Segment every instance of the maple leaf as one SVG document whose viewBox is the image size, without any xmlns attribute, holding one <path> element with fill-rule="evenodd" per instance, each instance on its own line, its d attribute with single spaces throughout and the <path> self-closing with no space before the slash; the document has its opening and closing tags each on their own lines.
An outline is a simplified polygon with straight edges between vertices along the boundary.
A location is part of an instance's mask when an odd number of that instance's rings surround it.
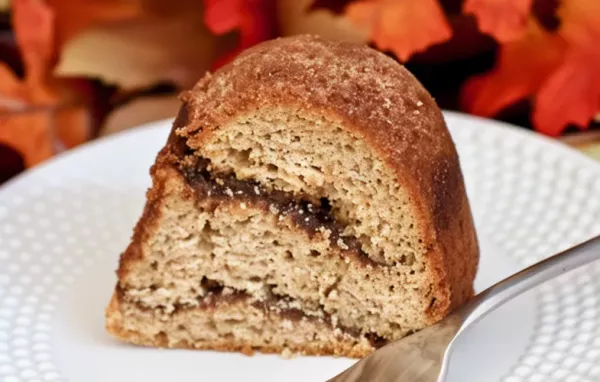
<svg viewBox="0 0 600 382">
<path fill-rule="evenodd" d="M 479 28 L 482 32 L 492 35 L 498 42 L 507 42 L 519 38 L 522 34 L 526 32 L 528 21 L 532 6 L 533 0 L 466 0 L 463 5 L 463 12 L 467 14 L 472 14 L 476 17 Z"/>
<path fill-rule="evenodd" d="M 447 41 L 453 34 L 436 0 L 361 0 L 349 4 L 346 8 L 345 14 L 353 23 L 369 32 L 371 39 L 380 50 L 390 50 L 402 61 L 408 60 L 413 53 L 422 51 L 432 45 Z"/>
<path fill-rule="evenodd" d="M 20 90 L 21 95 L 28 94 L 29 102 L 40 103 L 50 103 L 54 101 L 55 97 L 45 85 L 54 53 L 54 16 L 50 8 L 43 2 L 36 0 L 15 0 L 12 4 L 14 33 L 16 41 L 20 49 L 25 69 L 25 83 L 21 86 L 26 86 L 29 91 Z"/>
<path fill-rule="evenodd" d="M 89 27 L 70 40 L 64 45 L 59 62 L 53 71 L 56 76 L 67 77 L 88 77 L 99 78 L 108 83 L 117 85 L 123 90 L 148 87 L 160 82 L 168 82 L 176 84 L 180 88 L 190 88 L 208 70 L 215 56 L 218 43 L 216 37 L 210 33 L 202 22 L 203 8 L 202 2 L 195 0 L 180 0 L 170 5 L 168 12 L 163 12 L 156 16 L 140 17 L 125 23 L 114 23 L 97 25 Z M 163 0 L 148 1 L 148 5 L 163 3 Z"/>
<path fill-rule="evenodd" d="M 463 87 L 461 97 L 461 103 L 464 109 L 471 113 L 484 116 L 492 116 L 504 108 L 524 98 L 535 95 L 550 73 L 561 64 L 566 46 L 563 39 L 547 32 L 534 20 L 530 18 L 527 31 L 520 39 L 506 43 L 500 46 L 496 65 L 490 72 L 473 77 L 467 81 Z"/>
<path fill-rule="evenodd" d="M 586 129 L 590 121 L 600 109 L 600 57 L 600 51 L 587 51 L 573 48 L 567 55 L 565 60 L 560 67 L 553 72 L 540 88 L 535 101 L 533 116 L 533 122 L 537 129 L 549 135 L 558 136 L 568 124 L 572 124 Z"/>
<path fill-rule="evenodd" d="M 205 8 L 205 24 L 212 33 L 219 35 L 227 33 L 232 31 L 240 26 L 243 17 L 242 14 L 244 0 L 204 0 Z"/>
<path fill-rule="evenodd" d="M 245 49 L 262 41 L 267 40 L 275 36 L 276 33 L 275 0 L 204 0 L 205 8 L 205 23 L 208 29 L 214 34 L 221 35 L 236 30 L 239 32 L 239 45 L 232 51 L 227 53 L 221 57 L 213 64 L 213 69 L 221 66 L 230 61 L 238 54 Z"/>
<path fill-rule="evenodd" d="M 562 1 L 557 12 L 561 20 L 560 34 L 571 43 L 576 45 L 580 48 L 594 50 L 600 50 L 598 43 L 598 39 L 600 39 L 600 1 L 596 0 L 569 0 L 567 1 Z"/>
<path fill-rule="evenodd" d="M 6 97 L 11 97 L 14 101 L 19 102 L 23 100 L 25 96 L 23 93 L 23 88 L 22 84 L 15 74 L 14 74 L 9 66 L 2 62 L 0 62 L 0 109 L 5 102 L 10 102 Z"/>
<path fill-rule="evenodd" d="M 600 36 L 600 2 L 593 0 L 570 0 L 561 3 L 558 12 L 562 22 L 558 33 L 568 42 L 568 49 L 563 63 L 553 72 L 549 76 L 539 90 L 534 107 L 533 116 L 533 122 L 540 131 L 550 135 L 559 135 L 566 125 L 571 124 L 586 129 L 589 123 L 600 108 L 600 47 L 598 43 Z"/>
<path fill-rule="evenodd" d="M 0 142 L 4 143 L 18 151 L 23 157 L 27 167 L 32 166 L 49 157 L 54 153 L 54 148 L 53 144 L 54 140 L 51 129 L 53 125 L 47 110 L 38 109 L 20 113 L 15 113 L 0 115 Z"/>
<path fill-rule="evenodd" d="M 4 65 L 0 66 L 1 100 L 0 108 L 3 112 L 0 118 L 0 141 L 19 151 L 23 155 L 26 165 L 30 166 L 46 158 L 52 154 L 52 140 L 49 136 L 49 126 L 46 113 L 39 108 L 31 112 L 25 112 L 28 105 L 35 104 L 49 105 L 56 100 L 56 96 L 49 91 L 45 85 L 48 72 L 48 66 L 52 60 L 53 50 L 53 14 L 47 5 L 37 0 L 14 0 L 12 4 L 13 16 L 13 27 L 16 41 L 20 49 L 25 69 L 25 79 L 21 81 Z"/>
<path fill-rule="evenodd" d="M 56 41 L 58 46 L 61 46 L 74 37 L 82 31 L 91 26 L 107 22 L 125 21 L 134 19 L 146 13 L 146 0 L 44 0 L 53 11 L 56 19 L 55 27 L 56 29 Z"/>
<path fill-rule="evenodd" d="M 57 143 L 71 144 L 80 142 L 88 137 L 89 119 L 83 107 L 63 108 L 60 104 L 59 88 L 54 86 L 50 71 L 55 57 L 54 33 L 55 19 L 52 10 L 46 3 L 36 0 L 14 0 L 12 3 L 14 36 L 21 54 L 25 71 L 24 80 L 18 79 L 5 64 L 0 65 L 0 134 L 0 142 L 7 145 L 20 152 L 27 166 L 31 166 L 52 155 L 58 148 Z M 54 129 L 60 122 L 60 132 Z M 62 138 L 67 138 L 63 143 Z"/>
</svg>

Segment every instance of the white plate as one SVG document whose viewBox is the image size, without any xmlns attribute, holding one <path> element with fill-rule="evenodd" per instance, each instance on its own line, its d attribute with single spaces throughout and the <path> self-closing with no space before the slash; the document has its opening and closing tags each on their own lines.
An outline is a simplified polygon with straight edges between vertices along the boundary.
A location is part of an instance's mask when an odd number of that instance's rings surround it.
<svg viewBox="0 0 600 382">
<path fill-rule="evenodd" d="M 238 354 L 141 348 L 120 344 L 104 332 L 104 309 L 113 290 L 118 256 L 128 242 L 132 227 L 140 215 L 149 181 L 148 170 L 168 133 L 170 121 L 162 121 L 78 148 L 29 171 L 0 189 L 0 382 L 65 381 L 82 382 L 127 381 L 323 381 L 352 364 L 353 360 L 324 357 L 302 357 L 287 361 L 272 355 L 243 356 Z M 495 122 L 446 112 L 446 118 L 459 151 L 482 248 L 480 269 L 476 283 L 477 291 L 542 258 L 600 233 L 600 165 L 550 140 Z M 600 264 L 595 264 L 548 284 L 517 299 L 486 318 L 462 340 L 452 360 L 450 382 L 493 381 L 600 381 Z"/>
</svg>

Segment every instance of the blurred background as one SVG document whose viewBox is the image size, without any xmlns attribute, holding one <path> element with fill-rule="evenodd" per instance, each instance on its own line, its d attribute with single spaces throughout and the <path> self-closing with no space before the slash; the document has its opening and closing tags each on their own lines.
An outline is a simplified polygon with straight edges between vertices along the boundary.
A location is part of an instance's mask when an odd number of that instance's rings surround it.
<svg viewBox="0 0 600 382">
<path fill-rule="evenodd" d="M 152 121 L 175 116 L 180 105 L 177 97 L 181 90 L 189 88 L 205 73 L 226 64 L 242 50 L 267 39 L 303 33 L 319 34 L 325 37 L 368 44 L 403 63 L 429 90 L 442 108 L 503 120 L 564 142 L 600 160 L 600 0 L 169 0 L 0 0 L 0 183 L 56 154 L 88 141 Z"/>
</svg>

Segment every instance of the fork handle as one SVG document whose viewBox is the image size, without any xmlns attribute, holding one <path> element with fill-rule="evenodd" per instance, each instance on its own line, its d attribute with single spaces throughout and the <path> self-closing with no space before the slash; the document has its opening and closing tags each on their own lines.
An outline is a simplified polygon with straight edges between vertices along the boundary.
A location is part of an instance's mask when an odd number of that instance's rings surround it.
<svg viewBox="0 0 600 382">
<path fill-rule="evenodd" d="M 457 312 L 464 320 L 461 326 L 461 331 L 513 298 L 539 285 L 560 275 L 600 259 L 600 235 L 537 263 L 495 284 L 479 294 Z"/>
</svg>

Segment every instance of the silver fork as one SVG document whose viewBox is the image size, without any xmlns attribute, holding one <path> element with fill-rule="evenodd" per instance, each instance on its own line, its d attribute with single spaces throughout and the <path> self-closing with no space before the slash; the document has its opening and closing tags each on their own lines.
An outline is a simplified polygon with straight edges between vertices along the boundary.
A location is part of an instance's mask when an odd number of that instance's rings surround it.
<svg viewBox="0 0 600 382">
<path fill-rule="evenodd" d="M 378 381 L 385 382 L 443 382 L 447 374 L 449 360 L 455 339 L 469 328 L 474 323 L 506 302 L 542 283 L 574 269 L 600 259 L 600 235 L 585 242 L 535 264 L 501 281 L 475 296 L 466 304 L 435 325 L 387 345 L 365 358 L 332 379 L 328 382 Z"/>
</svg>

